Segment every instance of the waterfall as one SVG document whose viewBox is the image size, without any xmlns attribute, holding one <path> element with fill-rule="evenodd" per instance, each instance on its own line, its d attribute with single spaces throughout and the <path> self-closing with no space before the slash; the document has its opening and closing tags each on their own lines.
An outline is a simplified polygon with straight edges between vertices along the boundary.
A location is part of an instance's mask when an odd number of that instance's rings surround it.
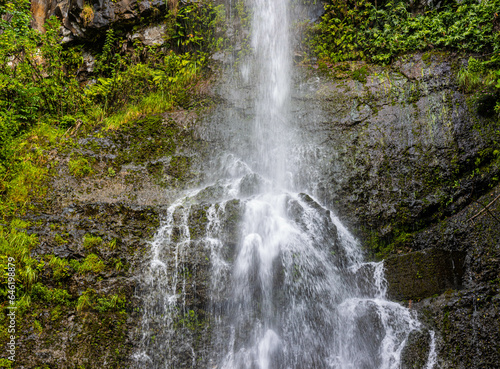
<svg viewBox="0 0 500 369">
<path fill-rule="evenodd" d="M 151 246 L 151 252 L 141 278 L 137 295 L 143 302 L 140 341 L 134 357 L 137 368 L 296 369 L 328 368 L 343 369 L 395 369 L 400 367 L 401 353 L 410 333 L 421 326 L 411 311 L 387 299 L 383 263 L 364 262 L 362 248 L 332 211 L 293 182 L 298 170 L 294 154 L 302 144 L 290 122 L 292 81 L 290 26 L 288 0 L 253 0 L 252 44 L 253 54 L 241 68 L 243 81 L 251 72 L 255 95 L 249 102 L 253 119 L 240 120 L 227 111 L 223 117 L 227 125 L 235 128 L 227 149 L 215 154 L 208 171 L 206 184 L 185 194 L 170 206 Z M 230 93 L 240 96 L 237 86 Z"/>
<path fill-rule="evenodd" d="M 283 186 L 285 182 L 286 163 L 286 145 L 290 143 L 284 136 L 287 131 L 288 110 L 290 94 L 290 63 L 288 11 L 287 0 L 254 0 L 254 13 L 252 27 L 252 45 L 255 52 L 255 65 L 258 69 L 257 76 L 257 87 L 258 95 L 255 102 L 256 107 L 253 136 L 254 148 L 253 152 L 249 152 L 247 156 L 253 156 L 257 164 L 257 169 L 268 178 L 273 179 L 274 185 Z"/>
</svg>

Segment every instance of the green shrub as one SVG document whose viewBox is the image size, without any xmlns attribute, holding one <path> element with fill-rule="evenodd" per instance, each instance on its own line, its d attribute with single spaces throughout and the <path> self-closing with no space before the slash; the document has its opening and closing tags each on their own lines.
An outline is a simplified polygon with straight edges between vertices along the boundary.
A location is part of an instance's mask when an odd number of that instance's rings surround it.
<svg viewBox="0 0 500 369">
<path fill-rule="evenodd" d="M 331 0 L 325 7 L 325 14 L 319 24 L 314 27 L 313 46 L 319 57 L 330 62 L 359 59 L 365 59 L 375 62 L 387 64 L 397 55 L 412 51 L 440 48 L 480 53 L 500 52 L 500 36 L 494 28 L 494 20 L 500 6 L 500 0 L 494 0 L 453 2 L 438 9 L 428 11 L 423 14 L 412 14 L 409 10 L 409 3 L 400 1 L 388 2 L 383 5 L 375 6 L 373 2 L 366 0 Z"/>
<path fill-rule="evenodd" d="M 214 5 L 214 3 L 209 1 L 201 1 L 197 2 L 188 2 L 181 6 L 174 15 L 172 11 L 167 15 L 167 19 L 174 18 L 172 31 L 168 36 L 171 46 L 175 47 L 182 52 L 201 52 L 206 53 L 215 51 L 221 47 L 224 41 L 223 37 L 223 27 L 225 19 L 225 10 L 224 5 Z"/>
<path fill-rule="evenodd" d="M 468 67 L 458 71 L 458 83 L 464 92 L 482 91 L 476 96 L 479 115 L 492 116 L 495 111 L 500 115 L 500 33 L 498 29 L 498 9 L 500 9 L 500 0 L 488 0 L 480 1 L 470 0 L 445 2 L 438 8 L 415 14 L 409 11 L 411 3 L 400 1 L 373 2 L 369 0 L 331 0 L 325 6 L 325 14 L 317 25 L 312 27 L 311 45 L 320 60 L 320 65 L 330 67 L 333 63 L 349 60 L 364 60 L 387 65 L 397 56 L 409 52 L 440 49 L 460 51 L 470 53 L 481 53 L 487 56 L 480 59 L 470 57 Z M 364 76 L 361 69 L 353 73 L 353 78 L 363 82 Z"/>
<path fill-rule="evenodd" d="M 160 112 L 170 109 L 175 106 L 189 106 L 190 98 L 192 93 L 191 89 L 199 78 L 200 69 L 205 61 L 202 56 L 196 57 L 188 53 L 180 55 L 170 52 L 162 57 L 162 63 L 156 63 L 155 58 L 147 63 L 140 63 L 127 66 L 122 70 L 118 69 L 113 72 L 111 76 L 98 78 L 97 83 L 86 88 L 85 95 L 95 103 L 104 105 L 107 112 L 116 111 L 128 103 L 140 105 L 146 105 L 141 109 L 143 113 L 152 113 L 146 110 L 148 106 L 156 107 L 154 113 L 159 108 Z M 154 101 L 148 102 L 154 96 Z"/>
<path fill-rule="evenodd" d="M 60 120 L 59 124 L 59 128 L 66 130 L 74 126 L 76 122 L 76 118 L 74 116 L 70 115 L 64 115 Z"/>
<path fill-rule="evenodd" d="M 79 110 L 83 102 L 81 90 L 73 72 L 83 61 L 81 54 L 64 50 L 60 42 L 62 38 L 59 31 L 60 23 L 54 16 L 45 23 L 45 32 L 41 33 L 30 27 L 31 17 L 29 0 L 10 0 L 0 7 L 0 15 L 10 15 L 0 20 L 0 27 L 3 31 L 0 35 L 0 97 L 0 110 L 10 112 L 11 118 L 25 128 L 36 120 L 40 112 L 60 116 Z M 11 58 L 16 58 L 16 64 L 10 63 Z"/>
</svg>

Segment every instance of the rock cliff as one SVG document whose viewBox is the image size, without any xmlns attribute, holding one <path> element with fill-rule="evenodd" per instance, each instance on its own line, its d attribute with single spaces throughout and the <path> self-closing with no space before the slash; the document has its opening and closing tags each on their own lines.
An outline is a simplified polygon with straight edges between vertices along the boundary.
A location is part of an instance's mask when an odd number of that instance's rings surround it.
<svg viewBox="0 0 500 369">
<path fill-rule="evenodd" d="M 403 56 L 388 67 L 348 62 L 322 71 L 297 66 L 294 101 L 294 127 L 307 145 L 295 149 L 302 151 L 298 186 L 311 190 L 319 201 L 335 211 L 366 246 L 367 255 L 374 259 L 384 258 L 390 296 L 417 311 L 426 328 L 414 336 L 404 353 L 407 368 L 423 368 L 427 357 L 431 331 L 435 331 L 438 362 L 442 368 L 495 368 L 500 359 L 500 267 L 499 164 L 500 120 L 478 109 L 478 102 L 460 91 L 456 82 L 457 71 L 467 62 L 467 57 L 448 53 L 430 52 Z M 94 253 L 105 265 L 89 272 L 78 272 L 68 264 L 67 271 L 55 277 L 56 269 L 41 278 L 48 286 L 67 289 L 71 295 L 60 300 L 44 296 L 42 290 L 25 327 L 40 326 L 40 331 L 28 327 L 20 336 L 19 368 L 51 367 L 120 368 L 132 366 L 130 356 L 136 342 L 141 306 L 135 294 L 137 273 L 147 256 L 148 242 L 158 227 L 165 210 L 177 193 L 202 182 L 206 163 L 201 158 L 224 146 L 224 135 L 232 132 L 218 117 L 217 111 L 230 109 L 238 119 L 248 119 L 251 109 L 244 101 L 231 101 L 220 88 L 217 105 L 196 114 L 182 111 L 138 120 L 115 132 L 95 132 L 79 137 L 73 147 L 60 149 L 53 155 L 58 161 L 57 174 L 50 178 L 51 195 L 25 218 L 33 223 L 29 230 L 39 236 L 40 243 L 33 254 L 48 262 L 50 255 L 83 263 Z M 51 14 L 63 19 L 65 41 L 91 40 L 112 24 L 128 30 L 132 38 L 134 25 L 143 27 L 149 43 L 161 38 L 161 25 L 151 30 L 140 20 L 154 17 L 175 6 L 174 2 L 152 1 L 99 1 L 87 4 L 82 1 L 33 1 L 34 24 L 38 29 Z M 76 158 L 85 158 L 92 171 L 82 176 L 73 174 L 67 164 Z M 87 293 L 94 302 L 78 310 L 66 301 L 75 301 Z M 114 307 L 104 308 L 104 297 L 118 295 L 122 302 Z M 90 236 L 109 248 L 91 246 Z M 196 300 L 190 306 L 203 306 L 203 301 Z M 310 184 L 309 178 L 319 178 L 316 183 Z M 205 276 L 201 274 L 194 277 L 201 281 Z"/>
<path fill-rule="evenodd" d="M 327 71 L 322 77 L 312 77 L 300 87 L 301 94 L 296 95 L 297 112 L 301 117 L 300 130 L 310 137 L 316 137 L 316 145 L 304 167 L 304 183 L 310 175 L 310 168 L 320 172 L 322 178 L 316 186 L 316 195 L 336 211 L 359 237 L 374 258 L 384 257 L 389 294 L 395 299 L 418 311 L 427 328 L 436 332 L 438 362 L 442 368 L 494 368 L 499 359 L 499 275 L 498 255 L 500 248 L 499 154 L 500 124 L 498 117 L 481 111 L 477 100 L 460 92 L 456 83 L 456 72 L 468 58 L 435 52 L 403 56 L 387 68 L 353 63 Z M 424 368 L 430 334 L 425 331 L 408 345 L 405 355 L 407 368 Z"/>
</svg>

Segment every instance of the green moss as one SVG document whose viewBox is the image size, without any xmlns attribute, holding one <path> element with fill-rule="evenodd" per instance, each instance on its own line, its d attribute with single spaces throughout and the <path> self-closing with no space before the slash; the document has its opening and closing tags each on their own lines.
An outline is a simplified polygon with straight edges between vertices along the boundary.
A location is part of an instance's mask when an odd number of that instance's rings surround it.
<svg viewBox="0 0 500 369">
<path fill-rule="evenodd" d="M 3 272 L 0 277 L 2 283 L 0 289 L 0 295 L 7 296 L 7 286 L 8 272 L 13 271 L 16 276 L 16 294 L 19 296 L 29 291 L 29 288 L 34 284 L 38 277 L 38 273 L 44 265 L 31 256 L 31 252 L 38 243 L 38 237 L 32 234 L 28 234 L 25 229 L 30 224 L 19 220 L 14 219 L 8 227 L 0 225 L 0 267 Z"/>
<path fill-rule="evenodd" d="M 83 292 L 81 296 L 78 298 L 76 306 L 77 311 L 82 311 L 93 307 L 93 300 L 96 293 L 94 289 L 92 289 L 88 288 L 85 292 Z"/>
<path fill-rule="evenodd" d="M 113 311 L 121 311 L 125 313 L 124 309 L 125 307 L 125 298 L 118 295 L 117 294 L 109 296 L 106 296 L 102 294 L 98 294 L 94 289 L 89 288 L 81 294 L 77 301 L 76 306 L 77 311 L 82 311 L 92 309 L 96 311 L 101 313 Z"/>
<path fill-rule="evenodd" d="M 417 84 L 412 84 L 410 89 L 408 92 L 408 97 L 407 99 L 408 103 L 412 104 L 416 104 L 420 99 L 421 97 L 421 93 L 420 86 Z"/>
<path fill-rule="evenodd" d="M 72 269 L 69 262 L 65 259 L 59 258 L 53 255 L 49 256 L 49 265 L 52 269 L 53 277 L 56 281 L 63 279 L 71 275 L 72 273 Z"/>
<path fill-rule="evenodd" d="M 103 241 L 101 237 L 97 236 L 94 236 L 90 234 L 85 234 L 83 240 L 83 246 L 87 249 L 92 249 L 102 245 Z"/>
<path fill-rule="evenodd" d="M 103 271 L 104 271 L 105 267 L 106 267 L 104 263 L 97 255 L 92 253 L 93 254 L 89 254 L 77 268 L 78 273 L 83 274 L 93 273 L 97 274 Z M 75 266 L 78 264 L 72 264 Z"/>
<path fill-rule="evenodd" d="M 125 300 L 123 297 L 119 297 L 119 295 L 112 295 L 110 296 L 105 296 L 97 297 L 94 305 L 94 309 L 102 313 L 110 311 L 122 311 L 125 307 Z"/>
<path fill-rule="evenodd" d="M 158 179 L 160 179 L 163 173 L 163 163 L 159 162 L 156 162 L 152 163 L 148 163 L 147 166 L 147 170 L 149 174 Z"/>
<path fill-rule="evenodd" d="M 115 238 L 105 244 L 106 248 L 109 250 L 113 250 L 117 249 L 118 245 L 118 240 Z"/>
<path fill-rule="evenodd" d="M 193 207 L 190 212 L 188 221 L 190 234 L 190 238 L 193 240 L 201 238 L 205 235 L 207 223 L 208 223 L 207 212 L 209 205 L 202 205 L 204 206 Z"/>
<path fill-rule="evenodd" d="M 13 362 L 5 358 L 0 358 L 0 367 L 7 369 L 11 369 L 12 368 L 12 364 Z"/>
<path fill-rule="evenodd" d="M 116 160 L 118 166 L 130 163 L 142 164 L 160 157 L 172 155 L 176 149 L 176 141 L 175 136 L 179 131 L 175 123 L 171 121 L 164 122 L 162 116 L 158 115 L 153 115 L 131 122 L 124 126 L 112 136 L 119 146 L 126 148 L 126 150 L 120 152 Z"/>
<path fill-rule="evenodd" d="M 67 312 L 61 305 L 56 305 L 50 312 L 50 318 L 51 320 L 56 322 L 61 320 Z"/>
<path fill-rule="evenodd" d="M 183 327 L 188 329 L 192 331 L 196 331 L 204 327 L 206 323 L 195 310 L 188 310 L 184 312 L 180 315 L 180 316 L 176 323 L 177 327 Z"/>
<path fill-rule="evenodd" d="M 431 52 L 426 52 L 422 54 L 422 61 L 427 65 L 429 65 L 431 61 L 431 56 L 432 56 Z"/>
<path fill-rule="evenodd" d="M 110 177 L 114 177 L 116 176 L 116 172 L 112 167 L 108 167 L 108 176 Z"/>
<path fill-rule="evenodd" d="M 94 158 L 87 158 L 80 156 L 75 155 L 68 163 L 68 167 L 70 174 L 76 177 L 84 177 L 89 175 L 93 173 L 92 165 L 94 164 L 95 160 Z"/>
<path fill-rule="evenodd" d="M 71 304 L 72 296 L 67 290 L 55 288 L 49 288 L 41 283 L 36 283 L 33 287 L 31 294 L 33 299 L 47 302 L 56 305 L 61 305 L 70 306 Z"/>
<path fill-rule="evenodd" d="M 368 67 L 366 66 L 364 66 L 352 72 L 352 79 L 353 79 L 364 84 L 367 82 L 367 77 L 369 74 Z"/>
<path fill-rule="evenodd" d="M 58 245 L 62 245 L 68 243 L 68 241 L 64 239 L 61 235 L 57 234 L 54 235 L 54 240 Z"/>
<path fill-rule="evenodd" d="M 189 172 L 191 165 L 191 161 L 189 157 L 181 156 L 172 157 L 167 170 L 168 174 L 178 180 L 182 180 L 186 178 Z"/>
<path fill-rule="evenodd" d="M 60 195 L 56 188 L 53 196 L 47 196 L 48 179 L 66 180 L 67 172 L 79 179 L 101 171 L 91 179 L 110 181 L 115 176 L 120 177 L 121 166 L 133 163 L 139 167 L 158 158 L 174 157 L 172 171 L 176 180 L 187 178 L 192 164 L 179 155 L 181 145 L 190 145 L 190 133 L 171 120 L 167 121 L 160 115 L 152 115 L 147 112 L 163 112 L 175 106 L 187 96 L 185 105 L 197 102 L 190 83 L 196 83 L 200 63 L 188 55 L 178 60 L 182 67 L 164 80 L 177 79 L 178 83 L 169 83 L 160 95 L 169 95 L 168 104 L 151 106 L 160 99 L 142 99 L 142 91 L 138 110 L 123 108 L 127 115 L 109 132 L 101 128 L 108 113 L 98 107 L 86 116 L 60 116 L 57 123 L 50 121 L 49 125 L 34 123 L 34 128 L 25 127 L 24 136 L 15 141 L 11 167 L 4 169 L 0 164 L 0 247 L 0 265 L 3 271 L 10 256 L 15 259 L 19 280 L 17 294 L 23 297 L 18 313 L 21 344 L 28 353 L 23 364 L 35 366 L 42 363 L 29 363 L 29 346 L 33 341 L 25 337 L 33 333 L 40 334 L 35 343 L 47 347 L 62 347 L 59 333 L 66 328 L 69 320 L 76 328 L 69 348 L 63 350 L 66 357 L 76 357 L 67 366 L 87 368 L 96 367 L 119 368 L 128 360 L 127 334 L 126 293 L 111 290 L 107 296 L 100 292 L 99 278 L 108 278 L 104 271 L 116 276 L 116 271 L 125 272 L 130 265 L 129 253 L 133 254 L 138 251 L 137 238 L 153 232 L 159 221 L 155 211 L 134 214 L 134 222 L 142 222 L 140 229 L 135 229 L 132 242 L 125 244 L 120 240 L 88 234 L 81 240 L 82 230 L 93 232 L 89 224 L 106 221 L 97 214 L 91 214 L 77 231 L 71 229 L 69 234 L 65 232 L 65 226 L 50 224 L 51 233 L 46 234 L 47 216 L 28 231 L 23 229 L 30 226 L 11 219 L 43 210 L 44 214 L 55 214 L 49 201 Z M 48 243 L 48 247 L 57 246 L 57 251 L 63 255 L 74 246 L 73 239 L 91 253 L 81 261 L 34 254 L 35 247 L 41 242 Z M 116 155 L 114 162 L 97 164 L 96 158 L 106 154 Z M 123 258 L 109 258 L 110 254 L 120 246 L 124 248 Z M 69 157 L 66 171 L 57 166 L 59 157 Z M 93 134 L 82 149 L 80 139 L 90 133 Z M 138 168 L 136 177 L 129 179 L 135 184 L 144 173 Z M 74 310 L 77 304 L 86 307 L 75 317 Z M 180 83 L 188 74 L 188 67 L 192 73 L 190 82 Z M 116 234 L 129 236 L 126 230 L 119 229 Z M 4 344 L 3 332 L 0 328 L 0 344 Z M 78 298 L 77 294 L 82 288 L 87 292 Z M 197 10 L 202 9 L 194 2 L 191 7 Z M 66 130 L 82 123 L 77 130 Z M 164 72 L 165 67 L 160 65 L 157 71 Z M 121 102 L 109 100 L 110 106 Z M 11 367 L 2 360 L 0 366 Z M 0 327 L 5 325 L 0 315 Z M 163 175 L 166 171 L 158 170 L 158 174 Z M 65 129 L 59 132 L 57 126 Z M 106 140 L 95 139 L 99 136 Z M 89 150 L 94 153 L 87 156 Z M 40 240 L 35 236 L 40 233 Z M 47 367 L 55 365 L 47 363 Z M 139 73 L 141 79 L 145 76 Z"/>
</svg>

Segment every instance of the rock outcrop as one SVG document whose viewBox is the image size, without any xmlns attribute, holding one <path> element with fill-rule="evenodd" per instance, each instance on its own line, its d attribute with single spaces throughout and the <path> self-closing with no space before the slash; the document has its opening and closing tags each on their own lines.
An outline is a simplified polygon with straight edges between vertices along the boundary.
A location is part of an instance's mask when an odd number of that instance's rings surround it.
<svg viewBox="0 0 500 369">
<path fill-rule="evenodd" d="M 499 184 L 500 172 L 500 122 L 497 115 L 481 110 L 477 97 L 462 93 L 456 79 L 458 71 L 467 65 L 468 57 L 442 52 L 428 52 L 402 56 L 387 68 L 358 62 L 341 63 L 315 71 L 298 67 L 292 104 L 293 114 L 290 119 L 299 141 L 293 149 L 299 174 L 293 180 L 298 188 L 304 188 L 337 214 L 360 239 L 370 257 L 377 259 L 385 258 L 389 293 L 392 298 L 417 310 L 426 328 L 412 339 L 404 354 L 407 368 L 425 368 L 433 333 L 439 363 L 442 368 L 493 368 L 500 359 L 498 343 L 500 309 L 498 304 L 500 268 L 497 262 L 500 248 Z M 231 135 L 244 135 L 245 126 L 234 128 L 232 120 L 248 121 L 252 115 L 251 78 L 241 78 L 238 82 L 242 87 L 236 96 L 231 96 L 223 82 L 219 88 L 223 107 L 212 114 L 199 129 L 207 140 L 218 142 L 222 148 Z M 240 146 L 228 148 L 238 152 Z M 239 146 L 248 144 L 239 140 Z"/>
<path fill-rule="evenodd" d="M 152 19 L 160 17 L 166 13 L 167 9 L 176 7 L 178 0 L 168 1 L 158 0 L 154 1 L 120 0 L 101 0 L 87 2 L 83 0 L 58 0 L 54 1 L 40 0 L 31 0 L 31 6 L 33 17 L 33 27 L 41 31 L 46 20 L 53 16 L 59 18 L 63 27 L 64 42 L 79 40 L 81 42 L 88 42 L 98 37 L 102 37 L 107 29 L 111 26 L 131 29 L 135 25 L 141 25 L 141 19 L 148 18 Z M 139 38 L 145 40 L 145 45 L 162 44 L 162 26 L 146 25 L 143 32 L 134 31 L 130 33 L 132 39 Z"/>
<path fill-rule="evenodd" d="M 47 266 L 39 276 L 31 294 L 30 314 L 20 324 L 15 367 L 28 368 L 47 366 L 61 368 L 85 367 L 90 368 L 123 368 L 132 366 L 132 353 L 139 340 L 137 328 L 141 321 L 138 276 L 147 262 L 150 250 L 150 242 L 176 193 L 198 181 L 199 156 L 194 154 L 204 151 L 204 143 L 193 137 L 192 128 L 197 114 L 180 111 L 168 114 L 142 117 L 114 131 L 95 132 L 78 139 L 73 146 L 67 143 L 55 149 L 50 154 L 55 165 L 53 175 L 48 181 L 51 190 L 43 203 L 37 204 L 24 218 L 31 223 L 28 232 L 37 235 L 39 244 L 31 253 L 41 264 Z"/>
</svg>

